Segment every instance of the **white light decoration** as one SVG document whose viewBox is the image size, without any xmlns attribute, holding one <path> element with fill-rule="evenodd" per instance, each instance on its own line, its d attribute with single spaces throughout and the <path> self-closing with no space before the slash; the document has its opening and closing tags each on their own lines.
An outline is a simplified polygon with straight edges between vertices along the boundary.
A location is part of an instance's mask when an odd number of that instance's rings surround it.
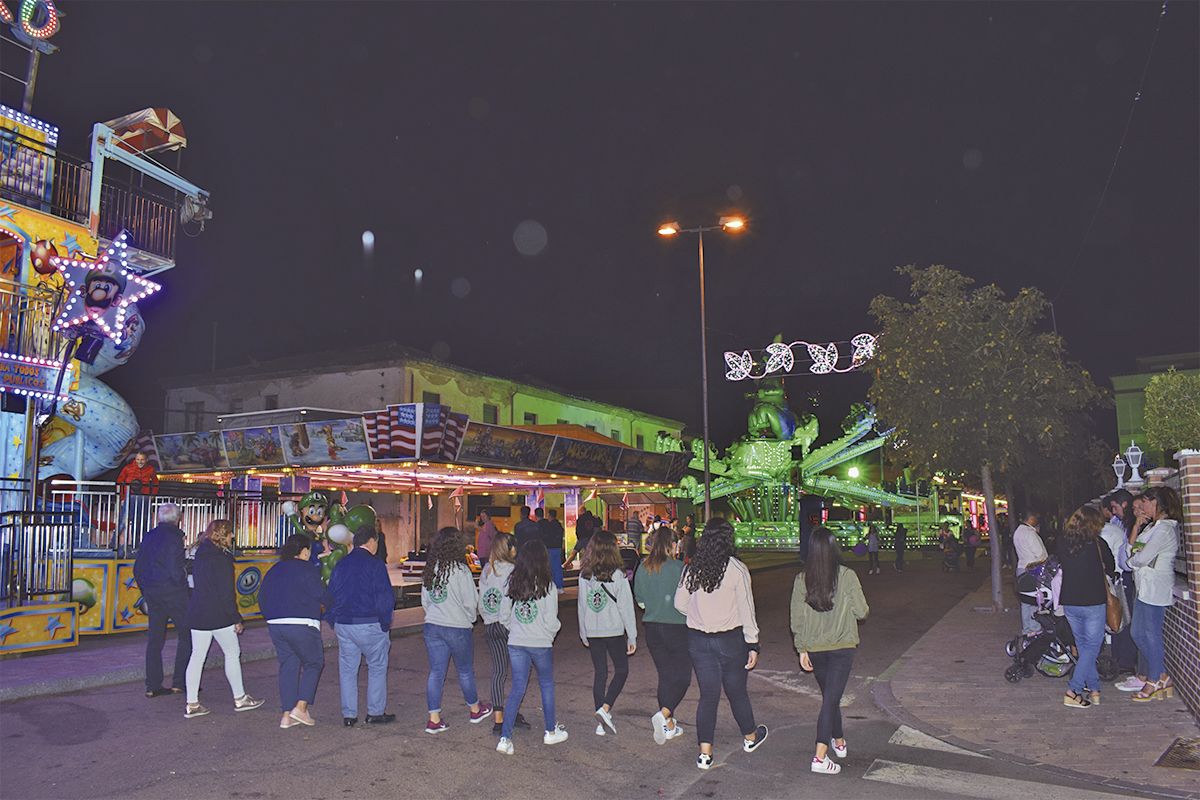
<svg viewBox="0 0 1200 800">
<path fill-rule="evenodd" d="M 843 359 L 837 343 L 813 343 L 801 340 L 786 344 L 778 342 L 772 343 L 765 348 L 766 358 L 761 370 L 757 370 L 754 356 L 747 350 L 740 353 L 730 351 L 723 354 L 728 368 L 726 375 L 727 380 L 734 381 L 749 379 L 756 380 L 775 373 L 789 374 L 797 363 L 792 349 L 803 345 L 811 361 L 809 371 L 814 374 L 844 373 L 858 369 L 867 361 L 874 357 L 876 350 L 876 336 L 861 332 L 850 340 L 852 351 L 849 364 L 843 367 L 837 366 Z"/>
<path fill-rule="evenodd" d="M 1111 466 L 1117 478 L 1117 484 L 1116 488 L 1120 489 L 1124 487 L 1124 477 L 1126 470 L 1126 464 L 1119 453 L 1114 458 Z"/>
<path fill-rule="evenodd" d="M 4 352 L 0 352 L 0 360 L 44 368 L 54 371 L 62 370 L 63 363 L 59 361 Z M 17 386 L 8 386 L 0 383 L 0 392 L 5 392 L 16 395 L 64 401 L 70 398 L 65 392 L 48 391 L 40 389 L 29 389 Z"/>
<path fill-rule="evenodd" d="M 128 231 L 123 231 L 102 251 L 96 260 L 54 257 L 49 260 L 63 275 L 67 285 L 74 290 L 51 327 L 56 331 L 73 329 L 92 322 L 117 344 L 121 343 L 124 333 L 124 325 L 129 306 L 160 290 L 161 286 L 130 271 L 126 258 Z M 88 277 L 98 273 L 125 282 L 125 288 L 118 293 L 113 300 L 102 308 L 88 308 L 85 299 Z"/>
</svg>

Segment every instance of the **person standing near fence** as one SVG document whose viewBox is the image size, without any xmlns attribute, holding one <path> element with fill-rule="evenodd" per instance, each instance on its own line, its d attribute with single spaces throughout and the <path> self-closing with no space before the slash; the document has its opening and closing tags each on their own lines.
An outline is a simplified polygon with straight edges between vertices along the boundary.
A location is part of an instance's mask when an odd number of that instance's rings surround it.
<svg viewBox="0 0 1200 800">
<path fill-rule="evenodd" d="M 119 540 L 113 543 L 114 549 L 124 549 L 135 539 L 134 531 L 126 530 L 127 526 L 136 526 L 149 525 L 152 503 L 152 496 L 158 494 L 158 476 L 156 470 L 144 452 L 138 452 L 119 472 L 116 481 L 122 504 L 119 519 L 118 529 L 115 533 Z M 124 532 L 124 539 L 120 538 Z"/>
<path fill-rule="evenodd" d="M 187 703 L 184 716 L 191 719 L 211 712 L 198 701 L 200 682 L 208 651 L 214 638 L 222 650 L 225 674 L 232 690 L 235 712 L 253 710 L 263 705 L 264 701 L 251 696 L 244 690 L 240 659 L 240 645 L 238 639 L 244 628 L 236 599 L 232 526 L 229 520 L 219 519 L 210 523 L 197 544 L 193 570 L 194 587 L 188 606 L 187 617 L 192 639 L 192 651 L 186 672 Z"/>
<path fill-rule="evenodd" d="M 340 696 L 344 725 L 352 728 L 358 721 L 358 675 L 362 660 L 366 659 L 368 672 L 366 724 L 386 724 L 395 721 L 395 715 L 386 711 L 387 695 L 386 674 L 391 642 L 390 635 L 395 599 L 386 566 L 376 558 L 378 536 L 373 525 L 363 525 L 354 533 L 352 550 L 336 564 L 330 576 L 329 588 L 334 604 L 325 618 L 335 630 L 338 642 Z"/>
<path fill-rule="evenodd" d="M 279 728 L 286 729 L 299 725 L 314 726 L 315 721 L 309 712 L 324 665 L 324 651 L 320 628 L 322 610 L 332 606 L 332 597 L 321 580 L 319 566 L 309 563 L 311 539 L 304 534 L 292 533 L 281 548 L 281 559 L 263 577 L 258 595 L 259 606 L 266 620 L 279 664 L 279 686 L 282 716 Z"/>
<path fill-rule="evenodd" d="M 187 626 L 188 586 L 183 531 L 179 528 L 180 510 L 175 503 L 164 503 L 158 508 L 156 525 L 143 539 L 132 571 L 147 609 L 149 621 L 145 665 L 145 697 L 151 698 L 184 691 L 186 670 L 192 651 L 191 633 Z M 168 622 L 175 623 L 177 640 L 172 685 L 170 689 L 164 688 L 162 654 Z"/>
</svg>

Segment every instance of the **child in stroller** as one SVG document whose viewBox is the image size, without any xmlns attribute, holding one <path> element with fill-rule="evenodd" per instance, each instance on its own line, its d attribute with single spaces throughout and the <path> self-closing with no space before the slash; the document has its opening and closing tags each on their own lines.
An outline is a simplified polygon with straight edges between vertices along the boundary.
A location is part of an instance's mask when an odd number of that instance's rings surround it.
<svg viewBox="0 0 1200 800">
<path fill-rule="evenodd" d="M 942 537 L 941 544 L 943 556 L 942 568 L 944 572 L 960 572 L 959 560 L 962 550 L 962 546 L 958 539 L 953 533 L 948 532 Z"/>
</svg>

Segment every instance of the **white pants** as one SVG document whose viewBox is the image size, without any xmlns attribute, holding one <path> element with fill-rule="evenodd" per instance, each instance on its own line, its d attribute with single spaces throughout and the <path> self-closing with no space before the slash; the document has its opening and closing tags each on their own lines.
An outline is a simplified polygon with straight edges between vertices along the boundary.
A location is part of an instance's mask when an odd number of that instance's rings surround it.
<svg viewBox="0 0 1200 800">
<path fill-rule="evenodd" d="M 207 655 L 212 641 L 216 640 L 223 653 L 225 674 L 232 690 L 235 700 L 245 695 L 240 664 L 240 644 L 234 625 L 215 630 L 191 630 L 192 652 L 186 671 L 186 693 L 187 703 L 197 704 L 200 682 Z"/>
</svg>

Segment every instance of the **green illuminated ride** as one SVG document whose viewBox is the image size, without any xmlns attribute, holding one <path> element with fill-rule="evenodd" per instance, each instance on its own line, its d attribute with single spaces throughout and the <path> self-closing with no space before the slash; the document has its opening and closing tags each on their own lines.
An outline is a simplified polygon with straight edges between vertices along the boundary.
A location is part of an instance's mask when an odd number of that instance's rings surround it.
<svg viewBox="0 0 1200 800">
<path fill-rule="evenodd" d="M 865 406 L 858 406 L 844 427 L 843 435 L 826 444 L 812 448 L 818 437 L 818 420 L 811 414 L 797 416 L 788 406 L 782 377 L 767 377 L 759 380 L 756 392 L 746 395 L 755 402 L 748 418 L 748 432 L 730 446 L 723 457 L 710 451 L 711 498 L 725 498 L 737 517 L 734 522 L 737 546 L 744 549 L 791 549 L 799 546 L 800 496 L 813 495 L 852 504 L 869 503 L 887 506 L 917 506 L 918 498 L 891 493 L 878 486 L 842 480 L 828 474 L 833 468 L 881 448 L 890 432 L 868 438 L 876 422 L 873 412 Z M 702 503 L 705 491 L 702 480 L 689 473 L 670 494 Z M 693 440 L 691 469 L 703 470 L 703 441 Z M 678 449 L 678 442 L 662 436 L 659 442 L 659 450 Z"/>
</svg>

